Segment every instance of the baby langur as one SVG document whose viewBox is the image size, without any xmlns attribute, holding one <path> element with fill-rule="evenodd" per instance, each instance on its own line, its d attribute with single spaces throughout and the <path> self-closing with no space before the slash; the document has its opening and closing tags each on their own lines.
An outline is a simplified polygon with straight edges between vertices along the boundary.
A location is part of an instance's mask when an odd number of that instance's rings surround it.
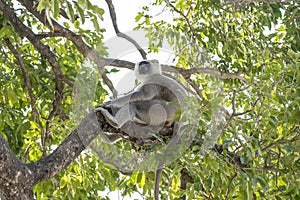
<svg viewBox="0 0 300 200">
<path fill-rule="evenodd" d="M 135 69 L 136 77 L 141 83 L 133 92 L 124 96 L 105 103 L 101 108 L 108 108 L 112 110 L 113 116 L 110 121 L 113 121 L 113 125 L 118 128 L 121 128 L 126 122 L 131 121 L 142 125 L 155 126 L 172 126 L 176 112 L 180 107 L 180 105 L 183 101 L 183 95 L 185 94 L 185 90 L 177 82 L 170 78 L 163 75 L 162 76 L 161 67 L 155 59 L 150 61 L 142 61 L 136 64 Z"/>
</svg>

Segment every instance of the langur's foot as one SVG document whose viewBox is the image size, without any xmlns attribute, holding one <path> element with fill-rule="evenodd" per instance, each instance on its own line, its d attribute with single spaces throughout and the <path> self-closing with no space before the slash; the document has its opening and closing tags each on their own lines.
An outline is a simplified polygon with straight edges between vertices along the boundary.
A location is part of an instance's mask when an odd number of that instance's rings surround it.
<svg viewBox="0 0 300 200">
<path fill-rule="evenodd" d="M 100 107 L 98 107 L 94 109 L 94 112 L 99 112 L 104 116 L 106 121 L 112 126 L 116 128 L 119 128 L 119 126 L 116 120 L 109 112 L 109 111 L 104 108 Z"/>
</svg>

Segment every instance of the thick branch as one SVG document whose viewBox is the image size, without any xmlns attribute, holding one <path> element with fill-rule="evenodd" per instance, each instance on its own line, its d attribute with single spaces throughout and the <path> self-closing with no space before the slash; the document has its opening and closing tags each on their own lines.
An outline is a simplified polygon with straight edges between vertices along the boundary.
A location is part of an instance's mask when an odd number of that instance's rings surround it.
<svg viewBox="0 0 300 200">
<path fill-rule="evenodd" d="M 0 135 L 0 175 L 1 173 L 0 180 L 0 193 L 2 196 L 3 200 L 20 199 L 28 200 L 33 198 L 33 190 L 32 192 L 33 187 L 32 182 L 28 181 L 30 178 L 30 174 L 28 169 L 24 163 L 20 162 L 9 147 L 9 146 L 5 139 Z"/>
<path fill-rule="evenodd" d="M 33 186 L 43 180 L 53 177 L 70 164 L 86 147 L 99 133 L 101 130 L 100 126 L 107 127 L 101 116 L 97 116 L 95 112 L 91 112 L 80 124 L 60 145 L 53 153 L 48 156 L 42 158 L 36 162 L 25 164 L 19 161 L 18 159 L 11 150 L 4 138 L 0 135 L 0 186 L 0 190 L 4 199 L 17 199 L 33 199 L 33 191 L 32 193 Z"/>
<path fill-rule="evenodd" d="M 93 139 L 98 135 L 101 130 L 96 113 L 92 112 L 81 122 L 77 129 L 72 132 L 60 145 L 53 153 L 48 156 L 42 158 L 36 162 L 28 164 L 29 169 L 33 172 L 33 183 L 36 184 L 43 180 L 53 177 L 70 164 L 74 159 L 80 155 L 80 154 Z"/>
</svg>

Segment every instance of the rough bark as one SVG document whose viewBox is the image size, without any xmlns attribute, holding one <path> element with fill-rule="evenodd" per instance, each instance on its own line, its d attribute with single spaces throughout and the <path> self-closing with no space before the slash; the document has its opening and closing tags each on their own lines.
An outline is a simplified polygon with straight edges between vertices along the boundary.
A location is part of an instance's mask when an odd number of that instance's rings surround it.
<svg viewBox="0 0 300 200">
<path fill-rule="evenodd" d="M 92 112 L 86 116 L 75 130 L 60 144 L 58 148 L 49 155 L 42 158 L 35 162 L 29 163 L 22 163 L 15 155 L 9 147 L 5 139 L 0 134 L 0 190 L 3 200 L 21 200 L 33 199 L 33 186 L 42 181 L 53 177 L 64 169 L 76 159 L 80 154 L 98 135 L 100 131 L 113 133 L 126 134 L 108 124 L 100 112 Z M 172 135 L 173 130 L 168 127 L 164 127 L 160 132 L 163 135 Z M 135 141 L 132 137 L 130 140 Z"/>
<path fill-rule="evenodd" d="M 23 163 L 17 158 L 9 147 L 8 144 L 2 136 L 0 136 L 0 189 L 3 199 L 26 199 L 34 199 L 32 190 L 34 185 L 46 179 L 53 177 L 60 172 L 70 164 L 86 147 L 98 134 L 101 130 L 96 113 L 91 112 L 80 124 L 60 145 L 60 146 L 49 155 L 38 160 L 38 161 L 30 163 Z"/>
</svg>

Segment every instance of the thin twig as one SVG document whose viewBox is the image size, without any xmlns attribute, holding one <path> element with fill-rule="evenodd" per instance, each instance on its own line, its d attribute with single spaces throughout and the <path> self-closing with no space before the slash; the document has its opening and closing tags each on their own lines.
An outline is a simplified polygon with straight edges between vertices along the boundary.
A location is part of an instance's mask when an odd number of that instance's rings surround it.
<svg viewBox="0 0 300 200">
<path fill-rule="evenodd" d="M 229 198 L 229 196 L 231 189 L 231 185 L 233 181 L 237 176 L 237 173 L 235 173 L 230 179 L 230 181 L 227 188 L 226 195 L 226 200 L 230 199 Z"/>
<path fill-rule="evenodd" d="M 41 133 L 41 138 L 43 144 L 44 142 L 45 136 L 43 131 L 43 127 L 41 122 L 39 113 L 36 107 L 36 98 L 33 92 L 33 90 L 30 82 L 30 78 L 28 74 L 27 70 L 25 66 L 25 62 L 24 60 L 19 53 L 14 47 L 11 42 L 8 38 L 5 38 L 4 40 L 6 44 L 17 60 L 19 64 L 19 66 L 23 75 L 25 87 L 28 92 L 29 97 L 30 99 L 30 103 L 32 111 L 32 113 L 34 117 L 34 121 L 38 123 Z M 43 149 L 44 147 L 46 145 L 43 145 Z"/>
<path fill-rule="evenodd" d="M 185 77 L 185 80 L 190 84 L 197 94 L 201 99 L 201 101 L 205 101 L 206 99 L 203 97 L 202 92 L 199 88 L 190 77 Z"/>
<path fill-rule="evenodd" d="M 162 65 L 163 69 L 168 72 L 179 73 L 183 76 L 189 76 L 193 74 L 207 74 L 214 75 L 222 79 L 238 79 L 244 82 L 246 82 L 249 80 L 238 73 L 230 73 L 220 72 L 219 70 L 211 68 L 197 68 L 187 69 L 179 68 L 175 66 L 167 65 Z"/>
<path fill-rule="evenodd" d="M 245 5 L 253 3 L 270 3 L 268 4 L 275 3 L 279 3 L 283 5 L 286 5 L 290 3 L 292 1 L 288 0 L 290 1 L 284 0 L 239 0 L 237 1 L 229 0 L 222 3 L 222 6 L 232 5 L 236 6 L 234 5 Z"/>
<path fill-rule="evenodd" d="M 112 0 L 106 0 L 106 2 L 108 6 L 109 10 L 113 25 L 115 31 L 118 37 L 121 37 L 132 43 L 137 49 L 140 53 L 143 59 L 147 59 L 147 55 L 145 51 L 142 48 L 134 39 L 123 33 L 119 30 L 117 23 L 117 19 L 115 10 L 114 6 L 112 2 Z"/>
<path fill-rule="evenodd" d="M 192 39 L 194 40 L 196 37 L 196 33 L 189 20 L 185 14 L 179 10 L 167 0 L 165 1 L 168 7 L 169 5 L 172 9 L 183 17 L 188 25 L 191 32 L 192 32 L 192 37 L 193 35 Z"/>
</svg>

